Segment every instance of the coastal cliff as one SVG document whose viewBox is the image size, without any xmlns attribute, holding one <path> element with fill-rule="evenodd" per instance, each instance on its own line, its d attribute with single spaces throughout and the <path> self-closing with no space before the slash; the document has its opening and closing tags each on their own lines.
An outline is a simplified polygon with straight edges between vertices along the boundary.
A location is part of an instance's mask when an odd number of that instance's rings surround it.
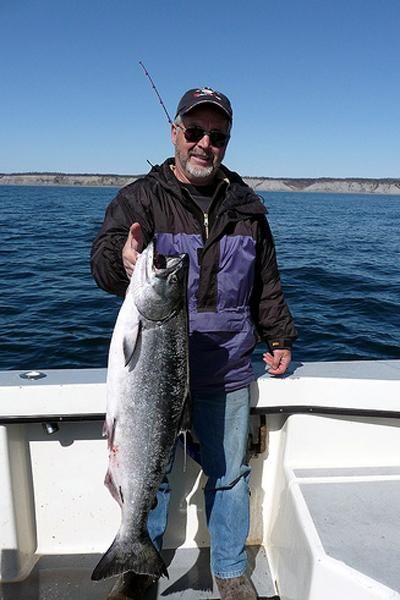
<svg viewBox="0 0 400 600">
<path fill-rule="evenodd" d="M 251 187 L 259 192 L 275 191 L 282 192 L 362 193 L 400 195 L 400 178 L 371 179 L 367 178 L 310 178 L 304 179 L 290 178 L 244 177 L 245 182 Z M 114 186 L 119 188 L 138 179 L 141 175 L 91 174 L 76 174 L 35 172 L 33 173 L 18 173 L 0 174 L 0 184 L 7 185 L 52 185 L 75 186 Z"/>
<path fill-rule="evenodd" d="M 281 178 L 253 178 L 244 178 L 247 184 L 257 191 L 315 192 L 336 193 L 364 193 L 373 194 L 400 195 L 400 179 L 396 178 L 384 179 L 354 178 L 309 178 L 305 179 Z"/>
</svg>

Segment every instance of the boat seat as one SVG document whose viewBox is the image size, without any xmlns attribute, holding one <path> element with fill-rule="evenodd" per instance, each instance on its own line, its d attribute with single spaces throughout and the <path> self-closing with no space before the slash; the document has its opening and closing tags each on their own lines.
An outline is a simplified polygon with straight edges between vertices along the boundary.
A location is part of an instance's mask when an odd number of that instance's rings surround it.
<svg viewBox="0 0 400 600">
<path fill-rule="evenodd" d="M 330 481 L 300 483 L 300 488 L 326 554 L 334 559 L 338 560 L 394 590 L 400 592 L 400 570 L 399 566 L 400 552 L 399 540 L 400 522 L 400 467 L 394 476 L 398 479 L 375 480 L 376 475 L 372 475 L 373 481 L 354 481 L 354 475 L 340 481 L 335 477 Z M 375 474 L 381 469 L 372 469 Z"/>
<path fill-rule="evenodd" d="M 400 524 L 400 472 L 398 427 L 385 427 L 385 421 L 379 419 L 368 423 L 356 419 L 326 418 L 319 416 L 292 415 L 285 424 L 286 434 L 281 451 L 283 455 L 283 466 L 274 501 L 278 508 L 269 534 L 269 545 L 272 555 L 273 572 L 279 584 L 279 591 L 283 599 L 310 600 L 336 600 L 340 597 L 356 600 L 400 600 L 399 538 Z M 312 430 L 313 436 L 306 434 Z"/>
</svg>

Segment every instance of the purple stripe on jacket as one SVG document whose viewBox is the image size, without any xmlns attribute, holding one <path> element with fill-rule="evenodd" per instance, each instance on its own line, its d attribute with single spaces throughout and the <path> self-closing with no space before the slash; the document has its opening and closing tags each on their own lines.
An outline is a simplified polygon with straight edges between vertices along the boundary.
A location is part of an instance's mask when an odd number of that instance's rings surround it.
<svg viewBox="0 0 400 600">
<path fill-rule="evenodd" d="M 171 256 L 183 253 L 188 253 L 190 261 L 188 293 L 190 337 L 189 342 L 190 353 L 191 383 L 192 388 L 198 390 L 211 390 L 222 387 L 227 390 L 233 390 L 245 386 L 255 378 L 251 364 L 251 354 L 255 344 L 255 333 L 250 314 L 249 304 L 254 274 L 255 256 L 255 241 L 249 236 L 223 236 L 219 242 L 219 266 L 217 276 L 217 303 L 215 312 L 198 312 L 196 294 L 199 283 L 198 249 L 203 247 L 203 241 L 200 235 L 183 234 L 157 233 L 155 237 L 157 252 Z"/>
<path fill-rule="evenodd" d="M 256 251 L 255 242 L 250 236 L 238 236 L 224 236 L 220 241 L 220 255 L 218 279 L 218 310 L 230 307 L 239 307 L 249 305 L 250 298 L 253 286 Z"/>
</svg>

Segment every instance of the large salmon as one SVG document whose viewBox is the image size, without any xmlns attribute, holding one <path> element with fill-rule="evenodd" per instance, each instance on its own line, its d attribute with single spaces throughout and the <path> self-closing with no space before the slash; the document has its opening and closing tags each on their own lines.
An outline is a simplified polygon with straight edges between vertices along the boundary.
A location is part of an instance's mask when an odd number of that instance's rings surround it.
<svg viewBox="0 0 400 600">
<path fill-rule="evenodd" d="M 129 571 L 159 577 L 167 574 L 167 569 L 159 553 L 150 540 L 147 529 L 147 516 L 154 504 L 157 490 L 161 482 L 182 422 L 185 404 L 189 393 L 188 374 L 188 341 L 186 297 L 188 262 L 187 254 L 176 257 L 158 257 L 164 264 L 158 268 L 154 265 L 154 248 L 152 242 L 140 255 L 116 322 L 110 346 L 107 379 L 107 406 L 105 434 L 108 438 L 109 462 L 105 483 L 121 508 L 121 524 L 114 541 L 93 571 L 92 579 L 98 580 Z"/>
</svg>

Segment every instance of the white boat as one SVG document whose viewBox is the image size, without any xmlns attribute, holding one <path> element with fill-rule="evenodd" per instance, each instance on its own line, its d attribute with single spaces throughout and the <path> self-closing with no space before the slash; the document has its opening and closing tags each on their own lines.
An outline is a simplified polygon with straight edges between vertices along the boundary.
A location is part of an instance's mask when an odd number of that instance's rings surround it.
<svg viewBox="0 0 400 600">
<path fill-rule="evenodd" d="M 295 364 L 290 375 L 281 379 L 261 375 L 252 389 L 254 434 L 260 429 L 265 446 L 252 460 L 251 530 L 248 542 L 252 578 L 261 598 L 288 600 L 363 600 L 400 599 L 400 361 Z M 57 370 L 24 374 L 14 371 L 0 372 L 0 599 L 5 600 L 90 600 L 104 598 L 113 581 L 93 582 L 89 578 L 93 567 L 114 537 L 120 522 L 120 510 L 103 484 L 107 461 L 106 441 L 102 438 L 102 421 L 105 408 L 105 369 L 85 370 Z M 193 600 L 219 598 L 208 567 L 208 538 L 204 516 L 202 489 L 204 481 L 198 466 L 190 458 L 184 471 L 182 453 L 179 449 L 173 473 L 173 496 L 164 554 L 169 565 L 170 579 L 162 579 L 150 599 Z"/>
</svg>

